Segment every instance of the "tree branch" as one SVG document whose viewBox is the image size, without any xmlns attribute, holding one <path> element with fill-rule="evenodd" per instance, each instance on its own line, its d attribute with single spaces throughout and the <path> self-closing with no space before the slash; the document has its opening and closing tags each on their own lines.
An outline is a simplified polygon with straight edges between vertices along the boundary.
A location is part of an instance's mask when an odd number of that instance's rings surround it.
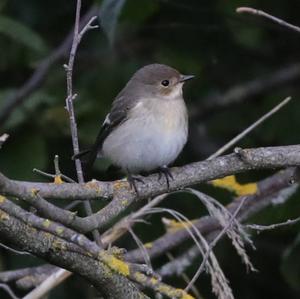
<svg viewBox="0 0 300 299">
<path fill-rule="evenodd" d="M 25 268 L 10 271 L 0 272 L 0 282 L 6 283 L 15 282 L 17 286 L 21 289 L 27 290 L 32 288 L 36 286 L 42 282 L 45 278 L 59 268 L 56 267 L 48 264 L 40 266 Z"/>
<path fill-rule="evenodd" d="M 26 223 L 7 213 L 0 209 L 0 234 L 16 246 L 30 252 L 35 255 L 44 259 L 51 263 L 67 269 L 80 275 L 91 282 L 92 284 L 109 298 L 115 299 L 124 298 L 124 293 L 131 298 L 148 298 L 140 292 L 137 289 L 125 276 L 115 273 L 107 266 L 102 262 L 95 260 L 94 258 L 83 255 L 78 252 L 69 250 L 76 248 L 66 241 L 51 234 L 33 228 Z"/>
<path fill-rule="evenodd" d="M 133 192 L 126 181 L 105 182 L 93 181 L 83 184 L 74 184 L 70 183 L 60 184 L 39 183 L 15 181 L 10 180 L 0 173 L 0 193 L 13 196 L 24 199 L 37 208 L 43 210 L 43 215 L 82 232 L 87 232 L 100 227 L 102 228 L 108 225 L 114 218 L 127 209 L 130 204 L 134 201 L 159 195 L 168 192 L 167 187 L 164 183 L 160 182 L 156 174 L 151 175 L 144 179 L 144 184 L 139 183 L 138 186 L 140 196 L 137 198 L 135 192 Z M 300 165 L 300 145 L 291 145 L 293 146 L 272 147 L 240 150 L 236 153 L 219 157 L 208 161 L 203 161 L 190 164 L 185 166 L 171 169 L 174 179 L 170 184 L 170 191 L 175 191 L 184 187 L 201 183 L 229 175 L 256 169 L 267 169 L 282 168 Z M 79 217 L 70 212 L 59 208 L 48 202 L 41 200 L 44 198 L 53 198 L 78 199 L 82 200 L 93 199 L 99 199 L 100 197 L 109 198 L 114 198 L 108 205 L 98 212 L 90 216 L 84 217 Z"/>
<path fill-rule="evenodd" d="M 81 4 L 81 0 L 77 0 L 73 40 L 68 63 L 65 67 L 66 71 L 67 89 L 66 107 L 69 115 L 70 126 L 72 139 L 73 151 L 74 156 L 79 153 L 79 145 L 78 136 L 77 125 L 73 103 L 73 101 L 77 95 L 73 91 L 73 73 L 74 63 L 78 47 L 84 34 L 91 29 L 98 28 L 98 26 L 91 26 L 92 22 L 97 18 L 95 16 L 91 17 L 91 18 L 83 28 L 80 32 L 79 29 L 80 22 Z M 80 159 L 75 159 L 75 164 L 78 181 L 80 183 L 84 183 L 84 178 L 82 166 Z M 88 216 L 92 215 L 93 211 L 89 200 L 83 202 L 85 211 Z M 98 245 L 102 247 L 101 239 L 98 230 L 93 230 L 93 236 L 96 241 Z"/>
<path fill-rule="evenodd" d="M 254 214 L 258 212 L 267 206 L 270 205 L 278 193 L 286 188 L 291 187 L 291 184 L 299 181 L 299 174 L 297 168 L 291 168 L 281 171 L 263 180 L 258 183 L 258 191 L 256 194 L 245 197 L 240 197 L 238 198 L 227 206 L 228 211 L 232 214 L 235 212 L 239 205 L 241 200 L 245 201 L 237 218 L 240 221 L 244 221 Z M 180 229 L 171 233 L 169 232 L 152 242 L 151 242 L 146 251 L 151 258 L 155 258 L 177 246 L 188 239 L 189 235 L 185 229 Z M 193 222 L 196 228 L 205 236 L 219 232 L 222 228 L 218 221 L 215 218 L 206 216 L 199 219 Z M 143 262 L 143 254 L 138 248 L 129 252 L 125 256 L 126 260 L 133 262 Z"/>
<path fill-rule="evenodd" d="M 237 14 L 238 13 L 249 13 L 249 14 L 261 16 L 270 20 L 275 23 L 292 30 L 295 32 L 300 33 L 300 27 L 298 26 L 293 25 L 281 19 L 267 13 L 261 10 L 256 9 L 249 7 L 240 7 L 236 9 Z"/>
<path fill-rule="evenodd" d="M 114 251 L 106 251 L 100 248 L 96 243 L 92 242 L 83 235 L 64 227 L 60 224 L 48 220 L 35 215 L 24 210 L 7 199 L 1 196 L 0 200 L 0 235 L 3 234 L 7 240 L 19 247 L 32 253 L 78 274 L 85 273 L 84 277 L 92 282 L 89 274 L 94 270 L 82 265 L 80 271 L 78 269 L 74 270 L 73 266 L 69 264 L 70 257 L 65 253 L 80 254 L 81 260 L 77 262 L 80 264 L 85 257 L 92 258 L 100 263 L 103 271 L 102 276 L 116 276 L 114 277 L 122 276 L 127 279 L 124 282 L 129 279 L 139 283 L 171 298 L 176 298 L 180 299 L 192 297 L 182 290 L 174 288 L 159 281 L 154 277 L 145 275 L 138 270 L 136 270 L 136 266 L 123 262 L 120 258 L 120 250 Z M 13 223 L 9 223 L 12 219 L 23 223 L 28 226 L 27 233 L 23 233 L 21 227 L 11 227 L 12 233 L 7 235 L 7 227 Z M 124 293 L 119 298 L 127 298 L 128 292 L 137 292 L 128 280 L 128 285 L 123 285 L 122 289 L 114 291 L 119 294 Z M 45 249 L 38 245 L 39 239 L 33 241 L 29 241 L 28 236 L 34 237 L 36 231 L 43 240 L 43 244 L 45 244 L 49 247 Z M 11 239 L 15 228 L 15 233 L 21 233 L 22 237 L 20 241 Z M 113 288 L 110 286 L 110 296 L 106 298 L 118 298 L 113 292 Z M 53 250 L 55 255 L 55 261 L 51 260 Z M 105 267 L 109 269 L 110 274 L 105 273 Z M 139 293 L 140 298 L 147 298 L 141 293 Z M 29 298 L 37 298 L 34 294 L 27 297 Z M 29 242 L 34 242 L 37 244 L 26 244 Z M 96 287 L 100 284 L 97 281 Z M 37 290 L 38 293 L 44 290 Z M 62 269 L 64 276 L 66 273 Z M 97 268 L 99 265 L 93 266 Z M 4 226 L 3 232 L 1 230 Z M 53 281 L 55 286 L 55 279 Z"/>
</svg>

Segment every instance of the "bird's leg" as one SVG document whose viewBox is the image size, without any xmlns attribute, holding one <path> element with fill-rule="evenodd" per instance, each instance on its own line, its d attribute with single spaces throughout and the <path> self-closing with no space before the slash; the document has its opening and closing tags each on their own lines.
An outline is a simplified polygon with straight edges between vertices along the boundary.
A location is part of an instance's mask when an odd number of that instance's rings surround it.
<svg viewBox="0 0 300 299">
<path fill-rule="evenodd" d="M 158 180 L 161 180 L 162 175 L 164 175 L 167 183 L 167 185 L 168 191 L 170 186 L 169 182 L 170 184 L 170 179 L 172 179 L 173 181 L 174 178 L 169 168 L 165 165 L 161 167 L 160 166 L 159 171 L 158 176 L 159 174 Z"/>
<path fill-rule="evenodd" d="M 132 175 L 128 169 L 127 170 L 127 180 L 129 184 L 131 189 L 134 189 L 138 197 L 139 197 L 139 194 L 138 189 L 136 185 L 136 181 L 139 182 L 143 183 L 144 185 L 144 182 L 142 178 L 141 177 Z"/>
</svg>

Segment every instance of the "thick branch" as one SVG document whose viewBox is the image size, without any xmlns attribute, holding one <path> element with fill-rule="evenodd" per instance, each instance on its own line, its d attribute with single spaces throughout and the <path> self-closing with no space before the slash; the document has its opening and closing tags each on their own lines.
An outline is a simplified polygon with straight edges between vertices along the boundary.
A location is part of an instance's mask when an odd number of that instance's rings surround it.
<svg viewBox="0 0 300 299">
<path fill-rule="evenodd" d="M 0 209 L 0 234 L 13 244 L 18 247 L 61 267 L 65 268 L 80 275 L 91 282 L 97 288 L 109 298 L 149 298 L 140 293 L 136 288 L 125 276 L 115 273 L 107 266 L 103 263 L 85 255 L 79 253 L 80 250 L 69 250 L 72 248 L 76 248 L 76 246 L 47 232 L 41 231 L 34 228 L 26 223 L 7 213 Z"/>
<path fill-rule="evenodd" d="M 240 221 L 244 221 L 253 215 L 272 203 L 272 201 L 280 191 L 290 186 L 293 181 L 299 180 L 298 172 L 295 168 L 291 168 L 284 171 L 279 172 L 270 177 L 267 178 L 258 183 L 258 190 L 257 194 L 247 196 L 241 210 L 238 215 L 237 219 Z M 147 246 L 147 252 L 151 258 L 155 258 L 176 247 L 190 237 L 188 233 L 184 228 L 172 233 L 167 233 L 156 240 L 151 245 L 149 249 Z M 216 233 L 223 228 L 215 218 L 206 216 L 199 219 L 194 224 L 199 231 L 205 236 Z M 143 253 L 141 250 L 137 249 L 126 254 L 126 260 L 133 262 L 139 262 L 143 261 Z M 240 197 L 228 205 L 227 209 L 233 214 L 244 197 Z"/>
<path fill-rule="evenodd" d="M 156 279 L 153 276 L 145 275 L 134 265 L 123 262 L 120 256 L 122 254 L 119 249 L 115 250 L 106 251 L 100 248 L 96 243 L 92 242 L 83 235 L 64 227 L 58 223 L 45 219 L 26 211 L 9 200 L 2 196 L 0 199 L 0 220 L 5 221 L 13 218 L 30 226 L 30 228 L 43 234 L 45 239 L 54 238 L 52 241 L 56 250 L 61 251 L 61 258 L 67 259 L 64 253 L 69 252 L 80 254 L 83 257 L 87 257 L 92 258 L 110 269 L 111 273 L 110 276 L 114 275 L 115 276 L 121 275 L 132 280 L 168 296 L 168 297 L 181 299 L 182 298 L 193 298 L 182 290 L 176 289 L 161 282 Z M 123 286 L 123 296 L 120 298 L 127 298 L 127 292 L 131 292 L 131 286 L 127 287 Z M 25 250 L 27 250 L 38 256 L 44 255 L 38 250 L 35 252 L 29 251 L 26 246 Z M 58 265 L 64 267 L 64 263 L 58 263 Z M 81 271 L 89 271 L 85 268 L 81 268 Z M 3 235 L 6 239 L 7 237 L 4 231 Z M 36 298 L 33 296 L 28 296 L 28 298 Z M 142 292 L 140 295 L 144 299 Z M 1 227 L 0 229 L 0 237 L 1 235 Z M 27 236 L 21 236 L 25 238 Z"/>
<path fill-rule="evenodd" d="M 13 181 L 0 174 L 0 193 L 18 197 L 28 201 L 37 208 L 42 207 L 42 201 L 37 201 L 37 191 L 41 197 L 50 198 L 81 199 L 80 200 L 106 198 L 113 198 L 113 201 L 100 211 L 90 216 L 82 218 L 61 209 L 49 203 L 44 208 L 43 214 L 52 219 L 70 226 L 74 229 L 84 232 L 90 231 L 96 228 L 105 226 L 128 207 L 134 200 L 138 200 L 126 181 L 104 182 L 94 181 L 84 184 L 54 184 Z M 300 165 L 300 145 L 292 145 L 294 146 L 273 147 L 242 150 L 238 153 L 222 156 L 212 160 L 193 163 L 179 168 L 172 168 L 172 172 L 174 179 L 170 184 L 170 191 L 174 191 L 189 186 L 233 174 L 255 169 L 278 168 Z M 156 173 L 144 179 L 145 184 L 139 183 L 138 186 L 140 196 L 139 199 L 152 197 L 164 193 L 168 191 L 165 182 L 159 182 Z M 57 211 L 54 215 L 53 210 L 47 214 L 51 207 Z"/>
</svg>

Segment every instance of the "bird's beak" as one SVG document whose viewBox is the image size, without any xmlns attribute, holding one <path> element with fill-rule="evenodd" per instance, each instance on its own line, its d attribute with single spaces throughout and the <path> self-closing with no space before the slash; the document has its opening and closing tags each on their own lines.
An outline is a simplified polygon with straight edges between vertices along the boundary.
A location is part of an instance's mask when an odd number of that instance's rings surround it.
<svg viewBox="0 0 300 299">
<path fill-rule="evenodd" d="M 194 75 L 181 75 L 179 81 L 180 82 L 184 82 L 191 79 L 195 77 Z"/>
</svg>

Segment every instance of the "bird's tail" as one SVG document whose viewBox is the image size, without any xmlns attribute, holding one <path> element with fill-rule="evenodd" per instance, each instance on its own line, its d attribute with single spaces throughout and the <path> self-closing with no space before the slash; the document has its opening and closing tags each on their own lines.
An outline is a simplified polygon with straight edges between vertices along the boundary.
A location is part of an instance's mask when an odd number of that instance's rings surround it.
<svg viewBox="0 0 300 299">
<path fill-rule="evenodd" d="M 85 150 L 84 150 L 80 152 L 79 153 L 72 156 L 72 160 L 80 159 L 81 160 L 88 154 L 92 151 L 89 149 Z"/>
<path fill-rule="evenodd" d="M 94 147 L 93 147 L 90 149 L 84 150 L 72 156 L 72 160 L 80 159 L 82 163 L 83 170 L 85 177 L 85 179 L 91 179 L 92 175 L 92 167 L 97 157 L 98 152 L 96 148 Z"/>
<path fill-rule="evenodd" d="M 90 177 L 91 175 L 92 167 L 95 161 L 102 146 L 103 142 L 106 137 L 109 131 L 105 131 L 103 126 L 98 134 L 96 141 L 92 147 L 90 149 L 84 150 L 72 156 L 72 160 L 79 159 L 82 161 L 84 173 L 86 177 Z"/>
</svg>

